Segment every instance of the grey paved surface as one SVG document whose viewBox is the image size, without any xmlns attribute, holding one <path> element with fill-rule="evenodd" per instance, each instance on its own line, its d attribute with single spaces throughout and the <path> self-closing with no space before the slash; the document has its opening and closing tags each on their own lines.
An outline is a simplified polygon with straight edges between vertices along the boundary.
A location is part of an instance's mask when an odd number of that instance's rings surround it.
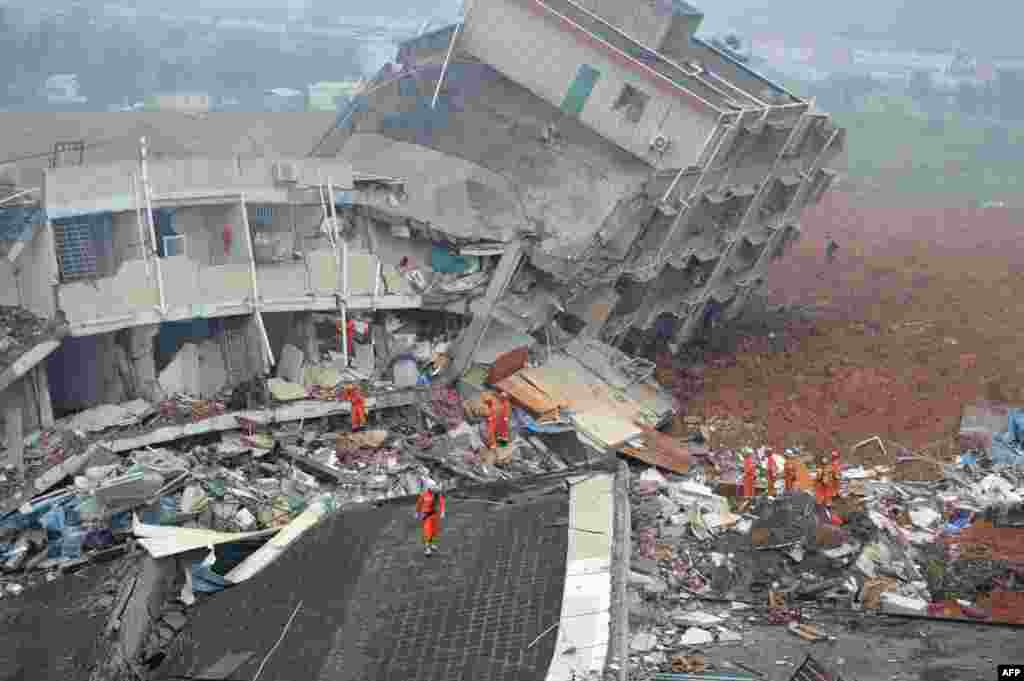
<svg viewBox="0 0 1024 681">
<path fill-rule="evenodd" d="M 201 675 L 229 653 L 252 653 L 250 659 L 229 675 L 233 679 L 252 679 L 262 658 L 277 640 L 298 601 L 303 603 L 280 647 L 274 652 L 260 677 L 261 681 L 371 681 L 375 680 L 444 681 L 458 679 L 517 680 L 542 679 L 546 673 L 556 638 L 550 634 L 529 649 L 530 642 L 559 618 L 567 545 L 568 494 L 563 490 L 529 498 L 510 489 L 461 492 L 475 499 L 452 498 L 442 535 L 440 555 L 423 557 L 411 500 L 339 514 L 324 523 L 260 575 L 203 603 L 156 676 Z"/>
<path fill-rule="evenodd" d="M 7 595 L 0 601 L 0 681 L 83 681 L 89 677 L 96 639 L 106 624 L 106 610 L 95 612 L 91 605 L 101 593 L 105 581 L 112 576 L 114 565 L 94 566 L 28 590 L 18 597 Z"/>
</svg>

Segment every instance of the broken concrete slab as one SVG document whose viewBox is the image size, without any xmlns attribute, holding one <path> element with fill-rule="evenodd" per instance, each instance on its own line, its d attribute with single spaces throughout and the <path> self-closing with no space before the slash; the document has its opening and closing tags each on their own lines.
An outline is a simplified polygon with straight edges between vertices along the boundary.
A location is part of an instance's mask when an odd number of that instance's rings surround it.
<svg viewBox="0 0 1024 681">
<path fill-rule="evenodd" d="M 630 643 L 630 649 L 637 652 L 650 652 L 657 644 L 657 638 L 654 634 L 646 632 L 637 632 L 633 637 Z"/>
<path fill-rule="evenodd" d="M 281 353 L 278 363 L 276 374 L 277 377 L 293 383 L 303 383 L 302 365 L 304 360 L 304 356 L 302 352 L 298 347 L 288 344 L 283 347 Z"/>
<path fill-rule="evenodd" d="M 104 404 L 78 413 L 66 419 L 62 419 L 61 424 L 69 429 L 89 433 L 100 432 L 112 427 L 133 425 L 153 411 L 152 405 L 144 400 L 139 399 L 121 404 Z"/>
</svg>

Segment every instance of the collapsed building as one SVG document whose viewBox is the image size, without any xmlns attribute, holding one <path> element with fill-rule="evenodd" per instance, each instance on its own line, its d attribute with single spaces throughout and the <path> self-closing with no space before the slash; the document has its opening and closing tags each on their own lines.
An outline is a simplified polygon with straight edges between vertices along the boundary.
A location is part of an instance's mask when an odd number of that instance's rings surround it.
<svg viewBox="0 0 1024 681">
<path fill-rule="evenodd" d="M 511 348 L 532 344 L 554 323 L 572 334 L 613 343 L 655 329 L 681 343 L 699 334 L 716 316 L 736 314 L 764 282 L 767 265 L 797 239 L 802 208 L 820 199 L 836 175 L 825 166 L 844 146 L 844 133 L 827 115 L 694 35 L 703 14 L 681 1 L 615 5 L 594 0 L 477 0 L 467 4 L 461 22 L 411 40 L 321 136 L 309 156 L 211 158 L 193 144 L 184 154 L 48 169 L 36 203 L 4 208 L 22 228 L 9 229 L 3 304 L 64 322 L 67 339 L 27 358 L 33 367 L 51 351 L 49 381 L 34 373 L 32 403 L 52 402 L 60 413 L 135 397 L 152 399 L 186 379 L 201 396 L 267 371 L 288 343 L 318 356 L 337 322 L 366 311 L 430 309 L 452 313 L 449 380 Z M 185 344 L 191 353 L 161 387 L 159 375 Z"/>
</svg>

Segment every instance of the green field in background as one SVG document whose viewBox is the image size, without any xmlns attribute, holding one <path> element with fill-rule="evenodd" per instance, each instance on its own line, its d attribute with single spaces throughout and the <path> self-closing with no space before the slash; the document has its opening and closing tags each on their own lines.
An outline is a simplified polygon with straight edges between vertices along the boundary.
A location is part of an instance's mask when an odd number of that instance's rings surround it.
<svg viewBox="0 0 1024 681">
<path fill-rule="evenodd" d="M 851 183 L 883 184 L 887 189 L 912 192 L 937 192 L 967 195 L 979 201 L 1005 201 L 1024 188 L 1024 125 L 978 121 L 951 114 L 941 116 L 922 112 L 907 98 L 875 96 L 859 101 L 854 111 L 831 111 L 838 122 L 848 130 L 847 151 L 837 164 L 849 177 Z"/>
</svg>

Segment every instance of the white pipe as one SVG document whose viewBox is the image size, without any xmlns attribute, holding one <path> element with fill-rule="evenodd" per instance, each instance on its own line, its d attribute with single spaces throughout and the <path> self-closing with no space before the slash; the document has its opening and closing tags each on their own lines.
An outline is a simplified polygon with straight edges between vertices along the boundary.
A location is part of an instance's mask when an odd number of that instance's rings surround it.
<svg viewBox="0 0 1024 681">
<path fill-rule="evenodd" d="M 0 206 L 8 202 L 26 194 L 39 191 L 39 188 L 33 188 L 21 191 L 20 191 L 6 197 L 0 201 Z"/>
<path fill-rule="evenodd" d="M 147 277 L 152 277 L 152 267 L 146 245 L 145 229 L 143 225 L 143 219 L 141 206 L 138 193 L 138 184 L 135 172 L 130 175 L 130 186 L 135 206 L 135 210 L 138 232 L 140 240 L 140 251 L 143 259 L 146 265 Z"/>
<path fill-rule="evenodd" d="M 247 213 L 246 195 L 242 194 L 240 200 L 243 222 L 243 228 L 245 233 L 253 299 L 253 309 L 263 340 L 269 366 L 273 366 L 275 361 L 273 352 L 260 310 L 261 301 L 259 295 L 253 243 Z"/>
<path fill-rule="evenodd" d="M 341 240 L 338 228 L 336 209 L 331 178 L 327 178 L 327 191 L 331 216 L 331 224 L 334 235 L 335 251 L 337 265 L 341 272 L 342 280 L 341 313 L 342 333 L 343 331 L 342 349 L 345 366 L 349 365 L 347 316 L 348 294 L 348 272 L 349 268 L 347 239 Z M 339 256 L 338 245 L 340 239 L 343 252 Z"/>
<path fill-rule="evenodd" d="M 340 305 L 342 332 L 342 349 L 345 366 L 348 367 L 349 365 L 348 340 L 349 342 L 348 334 L 347 319 L 347 301 L 343 300 Z"/>
<path fill-rule="evenodd" d="M 435 108 L 439 93 L 446 74 L 451 56 L 453 52 L 462 23 L 461 22 L 456 24 L 438 79 L 433 96 L 431 104 L 431 109 Z"/>
<path fill-rule="evenodd" d="M 146 138 L 142 136 L 140 140 L 141 148 L 141 170 L 143 189 L 143 194 L 146 210 L 146 216 L 153 249 L 157 251 L 158 245 L 150 193 L 148 174 L 147 147 Z M 167 309 L 162 272 L 161 259 L 157 256 L 154 260 L 156 270 L 159 302 L 159 310 L 163 316 L 167 314 Z"/>
</svg>

